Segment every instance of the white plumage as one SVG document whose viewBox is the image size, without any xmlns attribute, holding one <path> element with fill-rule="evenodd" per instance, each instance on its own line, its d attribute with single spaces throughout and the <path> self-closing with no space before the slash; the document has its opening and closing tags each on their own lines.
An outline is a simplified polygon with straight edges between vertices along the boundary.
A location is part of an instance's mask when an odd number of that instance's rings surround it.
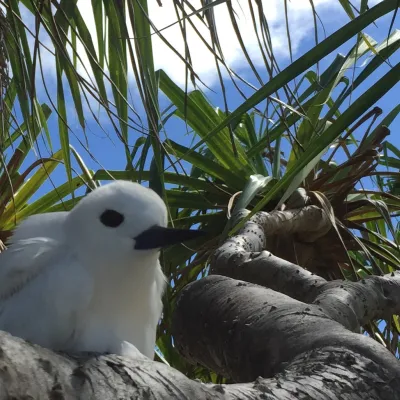
<svg viewBox="0 0 400 400">
<path fill-rule="evenodd" d="M 124 355 L 132 354 L 124 343 L 129 342 L 148 358 L 153 358 L 157 326 L 162 310 L 162 297 L 165 281 L 158 259 L 160 247 L 198 236 L 199 231 L 167 229 L 167 212 L 163 200 L 153 191 L 131 182 L 116 181 L 92 191 L 70 212 L 37 215 L 29 218 L 17 228 L 11 240 L 11 246 L 0 255 L 0 329 L 40 345 L 56 350 L 76 352 L 83 351 L 107 352 Z"/>
</svg>

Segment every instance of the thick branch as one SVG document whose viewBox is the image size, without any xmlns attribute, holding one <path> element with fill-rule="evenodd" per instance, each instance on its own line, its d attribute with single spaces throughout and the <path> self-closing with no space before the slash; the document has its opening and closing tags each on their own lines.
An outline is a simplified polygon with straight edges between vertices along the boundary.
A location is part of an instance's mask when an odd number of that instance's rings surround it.
<svg viewBox="0 0 400 400">
<path fill-rule="evenodd" d="M 177 348 L 188 360 L 205 366 L 237 381 L 249 381 L 259 376 L 270 377 L 283 370 L 293 359 L 311 351 L 336 346 L 353 351 L 386 368 L 391 372 L 391 376 L 400 374 L 398 361 L 381 345 L 369 338 L 348 331 L 343 326 L 329 318 L 322 308 L 315 305 L 308 305 L 266 288 L 220 276 L 210 276 L 185 287 L 177 303 L 173 324 L 173 332 Z"/>
<path fill-rule="evenodd" d="M 360 327 L 373 319 L 380 318 L 385 318 L 393 314 L 400 314 L 400 272 L 394 272 L 383 277 L 375 276 L 369 277 L 358 282 L 340 281 L 335 281 L 327 283 L 318 289 L 320 293 L 315 299 L 313 303 L 323 308 L 327 315 L 350 330 L 357 331 Z"/>
<path fill-rule="evenodd" d="M 212 262 L 211 267 L 212 274 L 217 274 L 261 285 L 280 292 L 300 301 L 311 302 L 319 292 L 318 289 L 327 282 L 325 279 L 308 271 L 297 265 L 275 256 L 271 253 L 267 251 L 257 252 L 236 251 L 224 245 L 217 250 L 218 253 Z M 240 246 L 241 242 L 245 244 L 240 238 L 236 238 L 236 245 Z"/>
<path fill-rule="evenodd" d="M 191 381 L 179 372 L 162 364 L 148 360 L 129 360 L 114 356 L 99 356 L 80 361 L 60 355 L 0 332 L 0 399 L 41 399 L 86 400 L 142 399 L 219 400 L 251 400 L 262 399 L 277 400 L 297 398 L 303 398 L 319 400 L 330 400 L 334 398 L 342 398 L 378 400 L 388 399 L 396 400 L 400 398 L 398 380 L 390 371 L 357 353 L 334 347 L 311 351 L 294 360 L 283 373 L 269 379 L 258 378 L 255 382 L 246 384 L 220 385 L 205 384 L 195 381 Z"/>
<path fill-rule="evenodd" d="M 180 399 L 184 400 L 203 399 L 259 399 L 261 391 L 250 384 L 228 386 L 223 389 L 217 385 L 207 385 L 192 381 L 176 370 L 165 365 L 148 359 L 132 360 L 110 355 L 78 360 L 60 355 L 12 336 L 0 331 L 0 399 L 46 399 L 81 400 L 149 399 Z"/>
<path fill-rule="evenodd" d="M 386 277 L 371 277 L 360 282 L 338 281 L 329 282 L 297 265 L 277 257 L 266 251 L 261 251 L 265 241 L 264 230 L 270 225 L 272 232 L 288 233 L 285 229 L 289 224 L 279 228 L 279 221 L 289 221 L 290 214 L 303 215 L 296 221 L 303 221 L 309 214 L 311 225 L 317 223 L 312 219 L 325 214 L 321 209 L 319 214 L 314 206 L 302 208 L 303 214 L 298 211 L 278 212 L 271 214 L 259 213 L 248 223 L 238 235 L 229 239 L 216 250 L 211 265 L 211 272 L 257 284 L 273 289 L 303 302 L 316 305 L 323 309 L 328 317 L 338 322 L 351 331 L 358 331 L 362 325 L 377 317 L 384 318 L 391 314 L 400 312 L 399 277 L 398 272 Z M 298 232 L 302 224 L 294 224 L 289 230 Z M 326 226 L 324 221 L 321 226 Z M 321 232 L 320 227 L 316 230 Z"/>
<path fill-rule="evenodd" d="M 297 233 L 305 240 L 312 241 L 325 234 L 331 227 L 330 222 L 324 211 L 315 206 L 308 206 L 301 209 L 282 211 L 275 211 L 271 213 L 262 212 L 258 213 L 248 222 L 244 226 L 238 235 L 231 237 L 215 251 L 211 263 L 211 273 L 230 277 L 262 285 L 279 291 L 292 297 L 306 302 L 311 301 L 317 293 L 316 289 L 327 281 L 296 265 L 277 257 L 266 251 L 262 251 L 266 242 L 266 235 L 287 234 Z"/>
</svg>

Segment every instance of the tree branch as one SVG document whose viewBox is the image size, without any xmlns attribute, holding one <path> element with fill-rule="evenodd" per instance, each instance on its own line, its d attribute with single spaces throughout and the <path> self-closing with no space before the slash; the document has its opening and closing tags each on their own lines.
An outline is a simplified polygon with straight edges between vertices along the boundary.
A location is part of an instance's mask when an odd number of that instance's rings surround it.
<svg viewBox="0 0 400 400">
<path fill-rule="evenodd" d="M 284 371 L 269 379 L 257 378 L 253 383 L 224 385 L 203 384 L 197 381 L 192 381 L 179 372 L 163 364 L 144 359 L 130 360 L 111 355 L 73 358 L 63 356 L 13 337 L 0 331 L 0 399 L 51 399 L 76 400 L 153 399 L 208 400 L 251 400 L 262 399 L 277 400 L 299 398 L 322 400 L 341 398 L 380 400 L 387 399 L 396 400 L 400 399 L 398 376 L 374 362 L 354 351 L 348 351 L 334 346 L 311 351 L 293 360 Z"/>
<path fill-rule="evenodd" d="M 308 241 L 316 240 L 327 233 L 331 227 L 330 222 L 324 211 L 315 206 L 308 206 L 301 209 L 285 211 L 275 211 L 271 213 L 261 212 L 256 214 L 244 225 L 239 234 L 227 239 L 215 252 L 211 261 L 211 273 L 227 276 L 262 285 L 279 291 L 292 297 L 309 303 L 317 294 L 317 290 L 326 280 L 302 268 L 283 259 L 274 256 L 265 250 L 266 235 L 297 234 Z M 245 216 L 241 212 L 240 217 Z"/>
<path fill-rule="evenodd" d="M 352 351 L 365 357 L 390 371 L 391 376 L 400 376 L 400 367 L 396 358 L 382 346 L 370 338 L 350 332 L 328 316 L 323 308 L 314 304 L 310 305 L 302 303 L 278 292 L 245 282 L 214 275 L 192 283 L 184 288 L 177 303 L 172 325 L 175 344 L 180 353 L 191 362 L 202 364 L 215 371 L 238 382 L 251 381 L 258 376 L 271 377 L 287 368 L 287 363 L 291 363 L 296 357 L 305 357 L 306 353 L 316 350 L 326 351 L 325 349 L 333 346 Z"/>
<path fill-rule="evenodd" d="M 206 385 L 189 379 L 178 371 L 163 364 L 142 358 L 137 360 L 131 360 L 113 355 L 107 355 L 73 359 L 29 343 L 0 331 L 0 399 L 62 399 L 66 400 L 79 399 L 85 400 L 92 399 L 110 400 L 121 399 L 185 399 L 189 400 L 198 399 L 259 399 L 260 390 L 255 388 L 252 384 L 236 385 L 223 389 L 217 385 Z"/>
<path fill-rule="evenodd" d="M 389 315 L 396 314 L 400 314 L 400 272 L 396 272 L 381 277 L 377 276 L 371 276 L 358 282 L 342 281 L 337 281 L 329 282 L 319 287 L 319 293 L 316 297 L 313 303 L 323 308 L 329 317 L 340 323 L 348 329 L 354 331 L 358 331 L 361 326 L 377 318 L 385 318 Z"/>
</svg>

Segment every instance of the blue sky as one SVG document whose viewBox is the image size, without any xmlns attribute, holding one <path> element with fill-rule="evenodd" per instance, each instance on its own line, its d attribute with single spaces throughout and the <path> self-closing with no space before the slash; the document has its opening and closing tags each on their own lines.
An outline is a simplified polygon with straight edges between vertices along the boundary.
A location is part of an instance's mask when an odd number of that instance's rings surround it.
<svg viewBox="0 0 400 400">
<path fill-rule="evenodd" d="M 83 132 L 73 111 L 73 104 L 69 95 L 67 106 L 69 113 L 69 123 L 72 130 L 71 142 L 81 155 L 89 168 L 96 170 L 103 167 L 110 169 L 125 169 L 124 151 L 104 113 L 98 114 L 103 126 L 100 129 L 86 107 L 86 132 Z M 290 3 L 291 34 L 294 60 L 314 46 L 314 36 L 312 15 L 308 0 L 296 0 Z M 215 7 L 220 36 L 230 66 L 256 87 L 260 87 L 234 39 L 225 11 L 225 5 Z M 189 36 L 189 41 L 193 46 L 194 69 L 214 91 L 205 90 L 205 93 L 214 106 L 224 109 L 223 102 L 212 56 L 203 48 L 195 36 Z M 290 62 L 283 16 L 282 2 L 277 0 L 269 0 L 267 17 L 270 23 L 275 51 L 280 68 L 284 69 Z M 320 41 L 350 20 L 339 5 L 337 0 L 313 0 L 324 26 L 319 25 L 319 37 Z M 156 67 L 164 69 L 176 83 L 184 87 L 184 67 L 159 41 L 155 35 L 153 43 Z M 235 8 L 238 12 L 238 17 L 245 44 L 255 63 L 265 84 L 268 79 L 249 25 L 248 15 L 240 14 L 240 8 Z M 187 135 L 185 125 L 176 118 L 171 118 L 165 126 L 165 132 L 169 138 L 188 146 L 192 140 L 192 135 Z M 153 3 L 149 11 L 150 16 L 158 28 L 168 25 L 175 17 L 171 9 L 166 5 L 160 10 L 153 1 L 148 3 Z M 364 31 L 379 43 L 387 37 L 392 15 L 379 19 L 376 26 L 371 25 Z M 376 104 L 383 109 L 383 117 L 399 102 L 397 86 Z M 225 81 L 229 110 L 234 109 L 243 101 L 227 77 Z M 55 94 L 55 81 L 50 56 L 43 58 L 48 65 L 45 69 L 46 83 L 51 94 Z M 57 119 L 54 112 L 49 121 L 49 126 L 52 137 L 54 150 L 59 149 Z M 391 67 L 386 66 L 380 69 L 380 73 L 368 79 L 354 94 L 354 99 Z M 80 9 L 95 37 L 93 21 L 89 18 L 90 10 L 88 1 L 80 0 Z M 162 32 L 178 48 L 182 47 L 175 26 Z M 65 182 L 66 178 L 63 168 L 59 167 L 52 176 L 55 186 Z M 130 100 L 143 117 L 135 85 L 132 83 Z M 391 126 L 392 136 L 388 139 L 397 146 L 400 144 L 396 131 L 400 127 L 397 119 Z M 45 92 L 39 88 L 44 84 L 38 75 L 37 80 L 38 92 L 43 101 L 48 103 Z M 332 53 L 319 66 L 321 72 L 329 65 L 337 53 Z M 97 160 L 93 160 L 79 142 L 85 141 L 85 134 L 88 140 L 90 151 Z M 338 51 L 345 55 L 355 43 L 355 39 L 341 47 Z M 48 182 L 44 185 L 35 198 L 52 189 L 52 184 Z M 170 102 L 161 94 L 160 99 L 161 110 L 165 108 Z M 131 130 L 129 143 L 133 145 L 139 135 Z M 399 54 L 395 54 L 390 60 L 394 66 L 400 59 Z M 42 156 L 49 155 L 45 145 L 40 145 Z M 29 165 L 36 157 L 33 155 L 27 159 L 25 165 Z M 392 31 L 399 27 L 398 18 L 392 27 Z M 251 95 L 252 91 L 244 88 L 246 95 Z"/>
</svg>

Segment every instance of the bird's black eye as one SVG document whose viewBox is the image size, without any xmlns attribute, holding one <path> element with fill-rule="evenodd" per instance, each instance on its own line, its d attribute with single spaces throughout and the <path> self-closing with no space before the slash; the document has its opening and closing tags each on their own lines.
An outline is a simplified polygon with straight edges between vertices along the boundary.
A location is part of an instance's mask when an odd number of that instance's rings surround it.
<svg viewBox="0 0 400 400">
<path fill-rule="evenodd" d="M 113 228 L 118 227 L 124 220 L 124 216 L 120 213 L 114 210 L 106 210 L 101 214 L 100 219 L 100 220 L 105 226 Z"/>
</svg>

